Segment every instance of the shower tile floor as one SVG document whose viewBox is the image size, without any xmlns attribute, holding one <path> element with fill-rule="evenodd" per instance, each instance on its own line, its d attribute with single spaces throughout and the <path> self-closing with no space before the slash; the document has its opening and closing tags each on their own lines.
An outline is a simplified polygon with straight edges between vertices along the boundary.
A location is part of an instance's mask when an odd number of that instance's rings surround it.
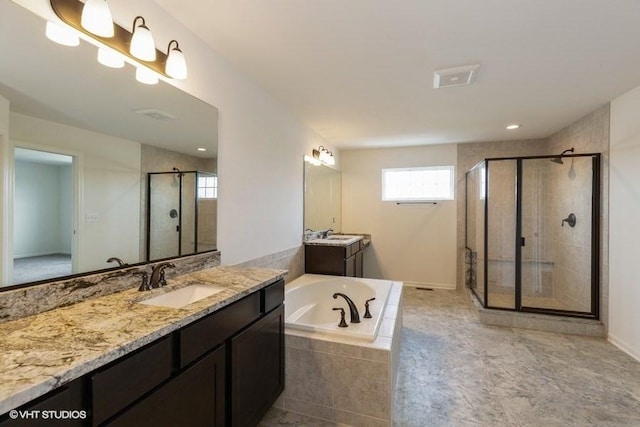
<svg viewBox="0 0 640 427">
<path fill-rule="evenodd" d="M 443 426 L 567 427 L 606 426 L 640 426 L 640 362 L 636 361 L 603 339 L 511 328 L 482 325 L 466 301 L 467 295 L 452 291 L 423 291 L 406 287 L 404 298 L 402 350 L 394 411 L 394 426 L 438 427 Z M 335 424 L 272 408 L 259 426 L 331 426 Z"/>
</svg>

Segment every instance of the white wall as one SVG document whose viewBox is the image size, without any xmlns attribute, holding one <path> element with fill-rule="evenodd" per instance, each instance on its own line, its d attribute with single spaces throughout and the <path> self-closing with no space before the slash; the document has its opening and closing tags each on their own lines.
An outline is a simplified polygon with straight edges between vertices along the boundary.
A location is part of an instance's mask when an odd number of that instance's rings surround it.
<svg viewBox="0 0 640 427">
<path fill-rule="evenodd" d="M 81 272 L 109 267 L 105 260 L 113 255 L 130 262 L 138 262 L 139 248 L 140 196 L 140 143 L 35 118 L 11 112 L 11 143 L 17 146 L 72 155 L 80 170 L 80 181 L 76 190 L 80 194 L 79 203 L 79 215 L 77 225 L 77 272 Z M 98 214 L 99 221 L 87 221 L 86 214 Z"/>
<path fill-rule="evenodd" d="M 381 169 L 386 168 L 453 165 L 457 164 L 457 148 L 455 144 L 401 148 L 341 151 L 341 159 L 343 190 L 342 210 L 343 232 L 372 234 L 372 245 L 365 250 L 364 267 L 366 277 L 389 279 L 428 285 L 435 287 L 456 288 L 456 201 L 441 201 L 436 205 L 399 206 L 392 202 L 381 202 Z"/>
<path fill-rule="evenodd" d="M 14 232 L 14 258 L 64 253 L 71 254 L 71 241 L 72 205 L 64 207 L 64 203 L 72 204 L 72 200 L 63 196 L 68 192 L 72 182 L 68 172 L 71 166 L 55 165 L 23 161 L 16 161 L 15 166 Z M 68 181 L 63 180 L 67 177 Z"/>
<path fill-rule="evenodd" d="M 636 225 L 640 214 L 640 141 L 640 87 L 639 87 L 611 101 L 610 120 L 610 229 L 609 252 L 609 330 L 608 337 L 610 341 L 640 361 L 640 293 L 639 276 L 637 267 L 640 237 L 640 228 Z"/>
</svg>

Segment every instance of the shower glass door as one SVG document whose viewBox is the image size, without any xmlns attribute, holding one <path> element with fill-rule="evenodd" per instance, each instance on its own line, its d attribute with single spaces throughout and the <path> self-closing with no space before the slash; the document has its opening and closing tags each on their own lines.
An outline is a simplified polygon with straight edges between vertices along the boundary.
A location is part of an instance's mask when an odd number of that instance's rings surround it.
<svg viewBox="0 0 640 427">
<path fill-rule="evenodd" d="M 593 295 L 592 280 L 594 276 L 592 266 L 597 264 L 593 258 L 597 257 L 593 237 L 598 235 L 593 223 L 597 207 L 594 205 L 594 196 L 598 190 L 594 185 L 594 168 L 598 167 L 594 156 L 576 156 L 576 157 L 524 159 L 522 165 L 521 251 L 522 255 L 521 282 L 521 302 L 523 309 L 542 309 L 555 311 L 589 313 L 595 310 L 597 295 Z"/>
</svg>

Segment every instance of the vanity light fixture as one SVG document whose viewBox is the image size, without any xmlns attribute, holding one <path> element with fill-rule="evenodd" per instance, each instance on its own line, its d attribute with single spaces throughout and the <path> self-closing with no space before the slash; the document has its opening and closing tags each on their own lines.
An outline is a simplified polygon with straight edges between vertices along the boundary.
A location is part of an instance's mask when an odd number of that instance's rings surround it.
<svg viewBox="0 0 640 427">
<path fill-rule="evenodd" d="M 54 42 L 65 46 L 69 46 L 74 47 L 79 45 L 80 39 L 78 35 L 74 30 L 67 26 L 49 21 L 47 21 L 46 26 L 46 31 L 45 31 L 47 38 Z"/>
<path fill-rule="evenodd" d="M 119 53 L 108 47 L 100 47 L 98 50 L 98 62 L 108 67 L 113 68 L 123 68 L 125 64 L 124 58 Z"/>
<path fill-rule="evenodd" d="M 81 24 L 83 28 L 91 33 L 101 37 L 110 38 L 114 36 L 114 25 L 111 12 L 105 0 L 87 0 L 82 9 L 81 20 Z"/>
<path fill-rule="evenodd" d="M 176 40 L 170 40 L 167 50 L 167 57 L 165 69 L 166 74 L 176 79 L 186 79 L 187 75 L 187 69 L 185 57 Z M 172 44 L 176 44 L 172 49 Z"/>
<path fill-rule="evenodd" d="M 138 16 L 134 18 L 131 40 L 130 43 L 130 53 L 135 57 L 144 61 L 156 61 L 156 49 L 153 37 L 142 16 Z"/>
<path fill-rule="evenodd" d="M 318 161 L 327 165 L 335 165 L 335 158 L 333 155 L 333 153 L 321 145 L 316 149 L 312 150 L 312 157 Z"/>
<path fill-rule="evenodd" d="M 207 151 L 207 149 L 203 147 L 200 147 L 196 149 L 198 150 L 196 151 L 205 152 Z"/>
<path fill-rule="evenodd" d="M 319 160 L 307 155 L 304 156 L 304 161 L 305 161 L 313 165 L 318 166 L 322 164 L 323 163 Z M 314 151 L 316 151 L 315 149 Z"/>
<path fill-rule="evenodd" d="M 506 128 L 508 130 L 515 130 L 521 128 L 521 125 L 519 124 L 509 124 L 511 125 L 507 125 Z"/>
<path fill-rule="evenodd" d="M 89 38 L 91 43 L 99 47 L 98 57 L 99 62 L 109 67 L 118 68 L 122 67 L 125 61 L 135 66 L 137 80 L 147 84 L 156 84 L 161 76 L 178 79 L 184 79 L 187 75 L 186 62 L 176 40 L 170 42 L 166 53 L 156 49 L 151 33 L 142 16 L 138 16 L 134 19 L 132 32 L 113 22 L 106 0 L 87 0 L 85 4 L 79 0 L 49 0 L 53 11 L 61 21 Z M 88 24 L 85 26 L 85 16 L 94 15 L 94 7 L 108 12 L 113 32 L 112 37 L 101 35 Z M 78 35 L 72 30 L 67 28 L 67 32 L 73 35 L 77 40 L 70 39 L 66 41 L 64 37 L 54 37 L 60 31 L 54 27 L 55 23 L 47 23 L 47 37 L 59 43 L 67 45 L 79 45 Z M 58 25 L 64 30 L 64 24 Z"/>
<path fill-rule="evenodd" d="M 157 74 L 151 70 L 142 66 L 136 67 L 136 80 L 141 83 L 149 85 L 156 85 L 159 81 Z"/>
</svg>

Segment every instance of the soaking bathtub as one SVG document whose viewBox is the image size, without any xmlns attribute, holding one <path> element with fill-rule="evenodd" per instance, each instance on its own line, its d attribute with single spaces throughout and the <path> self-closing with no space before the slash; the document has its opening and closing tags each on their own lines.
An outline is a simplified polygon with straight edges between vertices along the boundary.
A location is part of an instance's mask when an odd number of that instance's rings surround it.
<svg viewBox="0 0 640 427">
<path fill-rule="evenodd" d="M 306 274 L 288 284 L 285 289 L 285 327 L 307 331 L 339 335 L 370 341 L 374 341 L 380 327 L 391 288 L 394 282 L 386 280 Z M 354 302 L 359 312 L 361 323 L 354 324 L 350 322 L 350 315 L 349 308 L 344 298 L 333 299 L 333 294 L 338 292 L 345 294 Z M 338 327 L 340 320 L 340 312 L 332 309 L 339 306 L 345 310 L 345 318 L 349 327 Z M 370 302 L 370 311 L 372 318 L 364 318 L 365 310 L 365 301 L 372 298 L 376 299 Z"/>
</svg>

